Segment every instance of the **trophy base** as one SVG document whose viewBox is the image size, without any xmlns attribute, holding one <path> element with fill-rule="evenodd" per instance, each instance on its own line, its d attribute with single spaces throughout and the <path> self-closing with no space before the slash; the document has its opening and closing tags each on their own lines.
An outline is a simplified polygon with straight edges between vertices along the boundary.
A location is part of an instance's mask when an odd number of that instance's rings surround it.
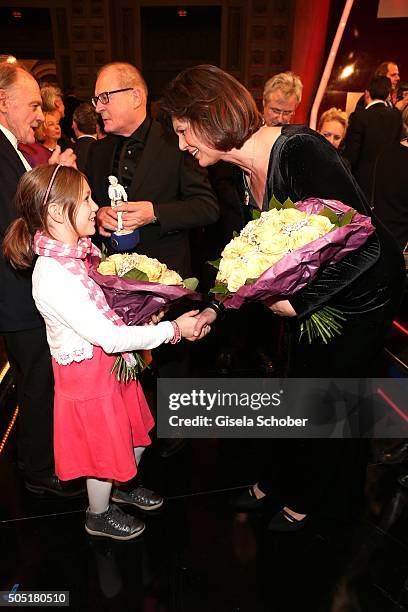
<svg viewBox="0 0 408 612">
<path fill-rule="evenodd" d="M 129 233 L 113 233 L 111 236 L 111 245 L 113 250 L 117 252 L 122 252 L 131 250 L 135 248 L 139 244 L 140 238 L 140 234 L 138 229 L 137 229 Z"/>
</svg>

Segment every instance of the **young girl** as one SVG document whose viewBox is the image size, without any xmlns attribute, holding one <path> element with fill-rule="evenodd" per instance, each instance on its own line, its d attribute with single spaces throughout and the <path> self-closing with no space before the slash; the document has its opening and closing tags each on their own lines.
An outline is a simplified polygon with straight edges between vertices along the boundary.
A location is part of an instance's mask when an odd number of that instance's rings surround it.
<svg viewBox="0 0 408 612">
<path fill-rule="evenodd" d="M 87 274 L 87 256 L 99 252 L 88 237 L 95 233 L 96 204 L 92 201 L 89 187 L 82 174 L 73 168 L 56 165 L 38 166 L 22 177 L 16 196 L 16 205 L 20 216 L 9 228 L 3 246 L 5 255 L 15 268 L 26 269 L 32 265 L 34 253 L 38 255 L 33 274 L 33 297 L 45 321 L 55 377 L 54 438 L 56 472 L 61 481 L 86 476 L 89 502 L 84 529 L 91 534 L 125 541 L 139 536 L 146 527 L 142 521 L 121 511 L 116 505 L 109 503 L 113 481 L 126 482 L 135 476 L 142 451 L 150 442 L 149 433 L 154 423 L 139 382 L 122 383 L 110 372 L 115 359 L 114 353 L 154 348 L 165 342 L 176 343 L 183 337 L 192 337 L 197 311 L 191 311 L 170 322 L 160 322 L 156 325 L 127 327 L 109 307 L 101 290 Z M 114 487 L 111 498 L 118 503 L 129 503 L 148 510 L 159 507 L 163 501 L 160 496 L 141 487 L 128 491 Z"/>
</svg>

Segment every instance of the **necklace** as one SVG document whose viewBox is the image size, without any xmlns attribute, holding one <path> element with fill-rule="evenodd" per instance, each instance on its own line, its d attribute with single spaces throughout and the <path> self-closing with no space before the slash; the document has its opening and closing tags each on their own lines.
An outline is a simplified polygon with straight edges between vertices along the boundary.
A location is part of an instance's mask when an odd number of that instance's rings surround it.
<svg viewBox="0 0 408 612">
<path fill-rule="evenodd" d="M 247 206 L 249 205 L 251 197 L 250 186 L 251 188 L 251 181 L 253 172 L 255 157 L 256 139 L 258 132 L 256 132 L 253 137 L 252 156 L 251 166 L 249 172 L 242 171 L 243 176 L 244 188 L 244 205 Z"/>
</svg>

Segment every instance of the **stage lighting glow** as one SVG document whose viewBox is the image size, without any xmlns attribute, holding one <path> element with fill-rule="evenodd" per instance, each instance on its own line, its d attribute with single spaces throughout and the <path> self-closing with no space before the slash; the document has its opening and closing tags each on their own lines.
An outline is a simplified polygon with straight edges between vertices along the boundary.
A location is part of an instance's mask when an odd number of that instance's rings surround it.
<svg viewBox="0 0 408 612">
<path fill-rule="evenodd" d="M 354 64 L 350 64 L 346 66 L 345 66 L 341 72 L 339 78 L 341 79 L 345 79 L 352 75 L 354 72 Z"/>
</svg>

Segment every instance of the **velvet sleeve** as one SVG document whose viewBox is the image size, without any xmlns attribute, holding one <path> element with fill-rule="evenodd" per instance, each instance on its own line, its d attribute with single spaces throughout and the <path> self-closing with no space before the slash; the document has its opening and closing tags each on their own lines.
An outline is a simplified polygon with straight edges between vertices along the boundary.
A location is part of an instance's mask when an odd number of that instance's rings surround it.
<svg viewBox="0 0 408 612">
<path fill-rule="evenodd" d="M 307 132 L 288 139 L 281 152 L 280 167 L 281 175 L 290 197 L 297 200 L 313 197 L 336 199 L 354 208 L 363 214 L 369 214 L 369 209 L 358 186 L 333 147 L 316 134 Z M 380 255 L 380 246 L 378 238 L 375 233 L 359 250 L 345 256 L 340 262 L 325 267 L 313 282 L 292 296 L 290 302 L 300 318 L 308 315 L 328 302 L 357 279 L 377 262 Z"/>
</svg>

